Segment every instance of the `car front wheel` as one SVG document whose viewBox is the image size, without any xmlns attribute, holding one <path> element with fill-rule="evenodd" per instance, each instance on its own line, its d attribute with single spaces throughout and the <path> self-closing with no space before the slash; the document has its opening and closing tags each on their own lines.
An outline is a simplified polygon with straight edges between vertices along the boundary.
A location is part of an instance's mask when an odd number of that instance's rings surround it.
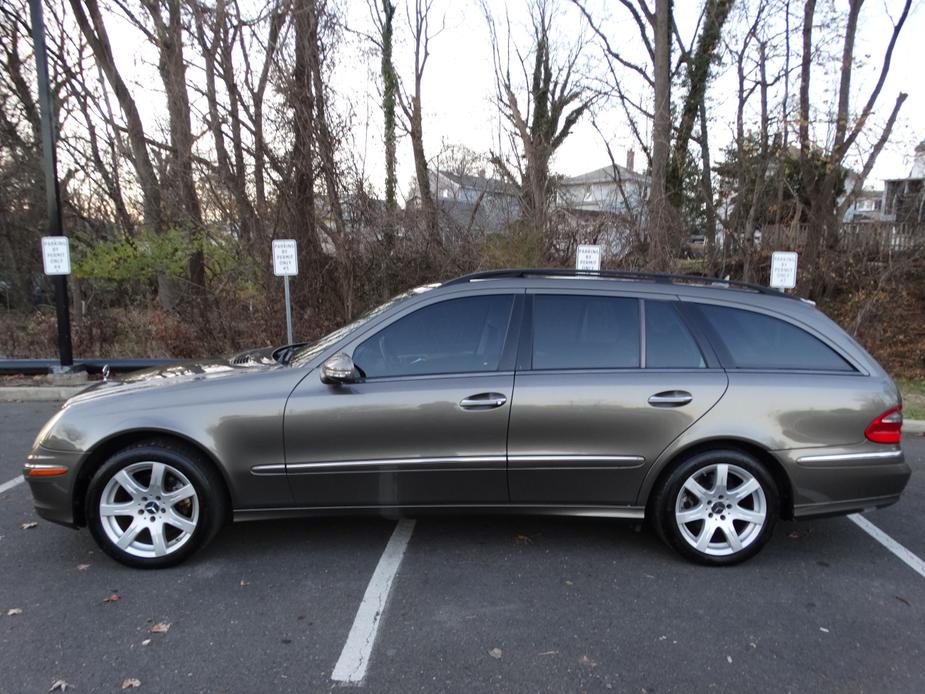
<svg viewBox="0 0 925 694">
<path fill-rule="evenodd" d="M 223 523 L 225 512 L 224 494 L 217 474 L 191 450 L 165 442 L 149 442 L 122 450 L 104 463 L 91 480 L 86 499 L 89 528 L 96 541 L 105 552 L 121 563 L 138 568 L 162 568 L 178 564 L 211 539 Z"/>
<path fill-rule="evenodd" d="M 738 563 L 755 555 L 771 536 L 779 509 L 779 495 L 773 478 L 757 460 L 744 452 L 733 450 L 715 450 L 694 455 L 675 468 L 664 482 L 654 501 L 655 524 L 660 536 L 684 556 L 697 562 L 712 565 L 728 565 Z"/>
</svg>

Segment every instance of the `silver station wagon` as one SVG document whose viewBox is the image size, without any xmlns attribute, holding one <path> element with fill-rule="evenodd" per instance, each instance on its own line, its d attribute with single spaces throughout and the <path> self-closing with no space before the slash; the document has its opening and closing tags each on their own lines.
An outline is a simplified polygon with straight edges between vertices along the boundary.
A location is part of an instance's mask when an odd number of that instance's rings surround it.
<svg viewBox="0 0 925 694">
<path fill-rule="evenodd" d="M 689 559 L 712 565 L 733 564 L 756 554 L 771 535 L 777 518 L 798 519 L 881 507 L 896 502 L 910 475 L 901 448 L 901 398 L 892 380 L 867 352 L 809 302 L 763 287 L 697 277 L 618 272 L 583 273 L 559 270 L 502 270 L 477 273 L 403 294 L 342 329 L 296 350 L 288 361 L 184 363 L 101 382 L 67 401 L 40 432 L 24 469 L 40 516 L 65 525 L 86 526 L 109 556 L 134 567 L 162 567 L 178 563 L 202 547 L 226 521 L 340 513 L 416 514 L 446 512 L 562 514 L 647 520 L 665 542 Z"/>
</svg>

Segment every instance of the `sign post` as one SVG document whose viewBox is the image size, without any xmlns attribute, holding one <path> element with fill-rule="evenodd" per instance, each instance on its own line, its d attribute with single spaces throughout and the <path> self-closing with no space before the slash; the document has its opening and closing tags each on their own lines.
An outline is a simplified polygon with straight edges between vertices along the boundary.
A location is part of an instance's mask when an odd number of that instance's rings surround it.
<svg viewBox="0 0 925 694">
<path fill-rule="evenodd" d="M 281 240 L 273 240 L 272 244 L 274 275 L 284 277 L 284 289 L 287 331 L 287 344 L 294 344 L 293 336 L 289 277 L 298 275 L 297 243 L 292 239 L 285 239 Z"/>
<path fill-rule="evenodd" d="M 578 245 L 576 253 L 576 269 L 582 271 L 599 271 L 601 268 L 601 263 L 602 249 L 600 245 Z"/>
<path fill-rule="evenodd" d="M 70 272 L 70 261 L 67 240 L 63 235 L 60 197 L 56 166 L 55 137 L 45 41 L 42 0 L 30 0 L 32 30 L 37 76 L 43 158 L 43 171 L 45 180 L 47 217 L 47 235 L 43 240 L 43 256 L 46 274 L 53 276 L 55 295 L 60 371 L 70 370 L 73 363 L 69 308 L 66 277 Z M 62 239 L 66 263 L 66 272 L 49 272 L 45 242 L 47 238 L 58 239 L 55 254 L 56 258 L 60 253 Z M 62 267 L 59 260 L 53 260 L 52 267 L 58 269 Z"/>
<path fill-rule="evenodd" d="M 770 275 L 770 286 L 775 288 L 786 289 L 792 289 L 796 287 L 798 260 L 798 253 L 794 252 L 778 251 L 774 251 L 772 255 Z"/>
</svg>

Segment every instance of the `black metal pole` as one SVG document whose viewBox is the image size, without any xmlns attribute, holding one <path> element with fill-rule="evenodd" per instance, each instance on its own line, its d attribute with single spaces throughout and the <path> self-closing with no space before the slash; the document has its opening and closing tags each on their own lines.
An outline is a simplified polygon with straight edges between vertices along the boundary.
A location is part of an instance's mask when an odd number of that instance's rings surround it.
<svg viewBox="0 0 925 694">
<path fill-rule="evenodd" d="M 38 88 L 43 156 L 43 167 L 46 187 L 47 223 L 47 236 L 63 236 L 60 195 L 57 174 L 54 127 L 45 40 L 42 0 L 29 0 L 30 6 Z M 57 320 L 60 367 L 71 367 L 73 363 L 67 280 L 66 275 L 56 275 L 52 277 L 54 284 Z"/>
</svg>

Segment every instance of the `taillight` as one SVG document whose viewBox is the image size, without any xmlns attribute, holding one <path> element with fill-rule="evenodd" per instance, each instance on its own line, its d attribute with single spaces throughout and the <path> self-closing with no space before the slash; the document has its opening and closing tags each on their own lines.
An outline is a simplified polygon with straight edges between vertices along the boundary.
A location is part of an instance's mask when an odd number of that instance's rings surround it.
<svg viewBox="0 0 925 694">
<path fill-rule="evenodd" d="M 899 443 L 901 439 L 901 431 L 903 419 L 901 405 L 888 410 L 875 419 L 865 430 L 865 435 L 868 440 L 878 443 L 892 444 Z"/>
</svg>

